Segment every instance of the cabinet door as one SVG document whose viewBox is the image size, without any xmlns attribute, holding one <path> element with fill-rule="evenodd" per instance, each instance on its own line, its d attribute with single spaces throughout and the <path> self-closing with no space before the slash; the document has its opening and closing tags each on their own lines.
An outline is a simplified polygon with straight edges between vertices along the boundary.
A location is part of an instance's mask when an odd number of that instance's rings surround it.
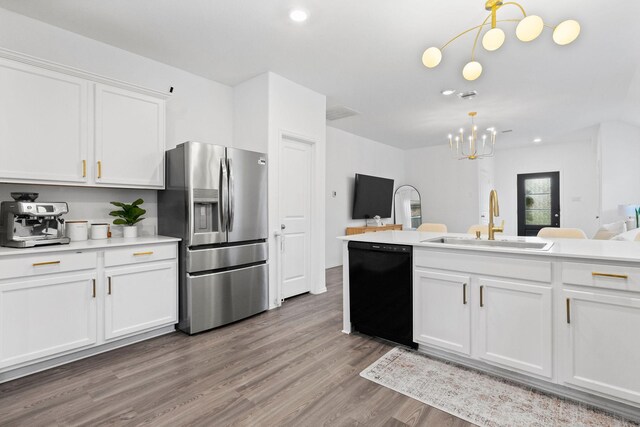
<svg viewBox="0 0 640 427">
<path fill-rule="evenodd" d="M 564 290 L 562 302 L 566 317 L 562 319 L 561 335 L 563 346 L 561 377 L 564 382 L 582 388 L 630 401 L 636 404 L 640 404 L 640 366 L 638 362 L 640 353 L 640 298 L 627 296 L 613 296 L 595 292 L 585 292 Z"/>
<path fill-rule="evenodd" d="M 469 276 L 445 273 L 416 269 L 414 275 L 414 297 L 413 301 L 414 321 L 414 342 L 438 347 L 467 355 L 470 355 L 470 318 L 469 290 L 470 280 Z"/>
<path fill-rule="evenodd" d="M 526 372 L 535 374 L 548 378 L 552 378 L 552 287 L 512 281 L 505 281 L 482 278 L 479 281 L 479 329 L 478 333 L 479 355 L 485 361 Z"/>
<path fill-rule="evenodd" d="M 95 344 L 97 327 L 95 284 L 94 273 L 68 275 L 11 283 L 0 285 L 0 368 L 26 362 Z"/>
<path fill-rule="evenodd" d="M 81 183 L 87 180 L 87 163 L 88 130 L 87 126 L 88 102 L 87 82 L 81 79 L 14 61 L 0 58 L 0 140 L 3 148 L 0 157 L 0 181 L 10 182 L 59 183 L 70 182 Z"/>
<path fill-rule="evenodd" d="M 125 90 L 104 85 L 97 84 L 95 98 L 95 181 L 97 185 L 160 188 L 164 187 L 165 114 L 165 104 L 164 100 Z"/>
<path fill-rule="evenodd" d="M 118 268 L 111 268 L 106 270 L 105 292 L 105 340 L 114 339 L 153 328 L 159 326 L 177 323 L 177 284 L 176 261 L 167 262 L 142 264 Z"/>
</svg>

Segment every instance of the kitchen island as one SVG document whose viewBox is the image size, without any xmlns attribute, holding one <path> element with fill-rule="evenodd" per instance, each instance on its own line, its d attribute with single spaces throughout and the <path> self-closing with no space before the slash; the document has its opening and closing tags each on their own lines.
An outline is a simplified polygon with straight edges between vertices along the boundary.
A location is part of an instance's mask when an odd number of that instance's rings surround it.
<svg viewBox="0 0 640 427">
<path fill-rule="evenodd" d="M 550 392 L 614 411 L 635 420 L 640 419 L 640 299 L 640 244 L 633 242 L 526 238 L 497 236 L 495 242 L 477 242 L 471 235 L 414 232 L 410 231 L 389 231 L 343 237 L 344 333 L 351 333 L 348 241 L 412 246 L 413 250 L 412 264 L 413 340 L 424 353 L 478 369 Z"/>
</svg>

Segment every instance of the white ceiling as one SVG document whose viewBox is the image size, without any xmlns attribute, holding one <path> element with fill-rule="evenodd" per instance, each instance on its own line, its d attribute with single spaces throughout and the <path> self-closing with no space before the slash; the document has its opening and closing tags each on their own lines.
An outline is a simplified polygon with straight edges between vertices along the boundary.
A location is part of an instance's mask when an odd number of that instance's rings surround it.
<svg viewBox="0 0 640 427">
<path fill-rule="evenodd" d="M 574 44 L 563 47 L 553 44 L 548 28 L 537 41 L 526 44 L 515 39 L 515 23 L 503 24 L 508 39 L 500 51 L 489 53 L 480 48 L 477 56 L 485 72 L 476 82 L 466 82 L 461 75 L 462 66 L 469 60 L 474 35 L 468 34 L 445 50 L 442 65 L 429 71 L 421 65 L 421 55 L 426 46 L 439 46 L 464 29 L 479 24 L 486 15 L 482 0 L 417 1 L 413 0 L 95 0 L 0 0 L 0 6 L 5 8 L 232 86 L 266 71 L 272 71 L 328 96 L 328 106 L 345 105 L 363 114 L 332 122 L 332 126 L 397 147 L 410 148 L 444 143 L 446 135 L 467 122 L 467 111 L 478 111 L 478 124 L 482 127 L 494 125 L 500 130 L 513 129 L 512 133 L 499 136 L 502 145 L 528 143 L 537 136 L 547 141 L 606 120 L 623 120 L 640 126 L 640 38 L 636 19 L 640 14 L 640 1 L 630 0 L 610 4 L 580 0 L 520 0 L 529 14 L 538 14 L 550 25 L 572 17 L 582 23 L 582 34 Z M 480 96 L 470 101 L 439 95 L 441 89 L 478 90 Z M 291 23 L 287 15 L 292 6 L 302 6 L 310 12 L 310 19 L 303 25 Z M 500 10 L 502 19 L 518 17 L 516 7 Z"/>
</svg>

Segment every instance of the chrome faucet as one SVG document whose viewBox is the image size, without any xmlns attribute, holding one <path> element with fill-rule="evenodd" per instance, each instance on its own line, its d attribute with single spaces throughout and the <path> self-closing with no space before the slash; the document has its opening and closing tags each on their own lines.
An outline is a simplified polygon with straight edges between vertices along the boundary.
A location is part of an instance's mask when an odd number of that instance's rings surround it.
<svg viewBox="0 0 640 427">
<path fill-rule="evenodd" d="M 489 206 L 489 213 L 488 236 L 488 240 L 495 240 L 495 232 L 504 232 L 504 221 L 503 219 L 502 224 L 499 228 L 494 225 L 494 216 L 500 216 L 499 207 L 498 196 L 495 189 L 490 191 Z"/>
</svg>

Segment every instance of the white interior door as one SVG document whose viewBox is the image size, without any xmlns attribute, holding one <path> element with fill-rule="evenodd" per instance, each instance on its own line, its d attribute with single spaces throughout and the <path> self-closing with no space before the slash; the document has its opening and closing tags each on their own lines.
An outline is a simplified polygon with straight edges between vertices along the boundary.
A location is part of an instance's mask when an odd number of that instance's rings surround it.
<svg viewBox="0 0 640 427">
<path fill-rule="evenodd" d="M 283 137 L 281 141 L 280 169 L 279 174 L 280 187 L 279 208 L 282 232 L 281 262 L 282 274 L 281 297 L 286 298 L 307 292 L 311 290 L 310 253 L 311 249 L 310 238 L 312 187 L 312 145 Z"/>
</svg>

